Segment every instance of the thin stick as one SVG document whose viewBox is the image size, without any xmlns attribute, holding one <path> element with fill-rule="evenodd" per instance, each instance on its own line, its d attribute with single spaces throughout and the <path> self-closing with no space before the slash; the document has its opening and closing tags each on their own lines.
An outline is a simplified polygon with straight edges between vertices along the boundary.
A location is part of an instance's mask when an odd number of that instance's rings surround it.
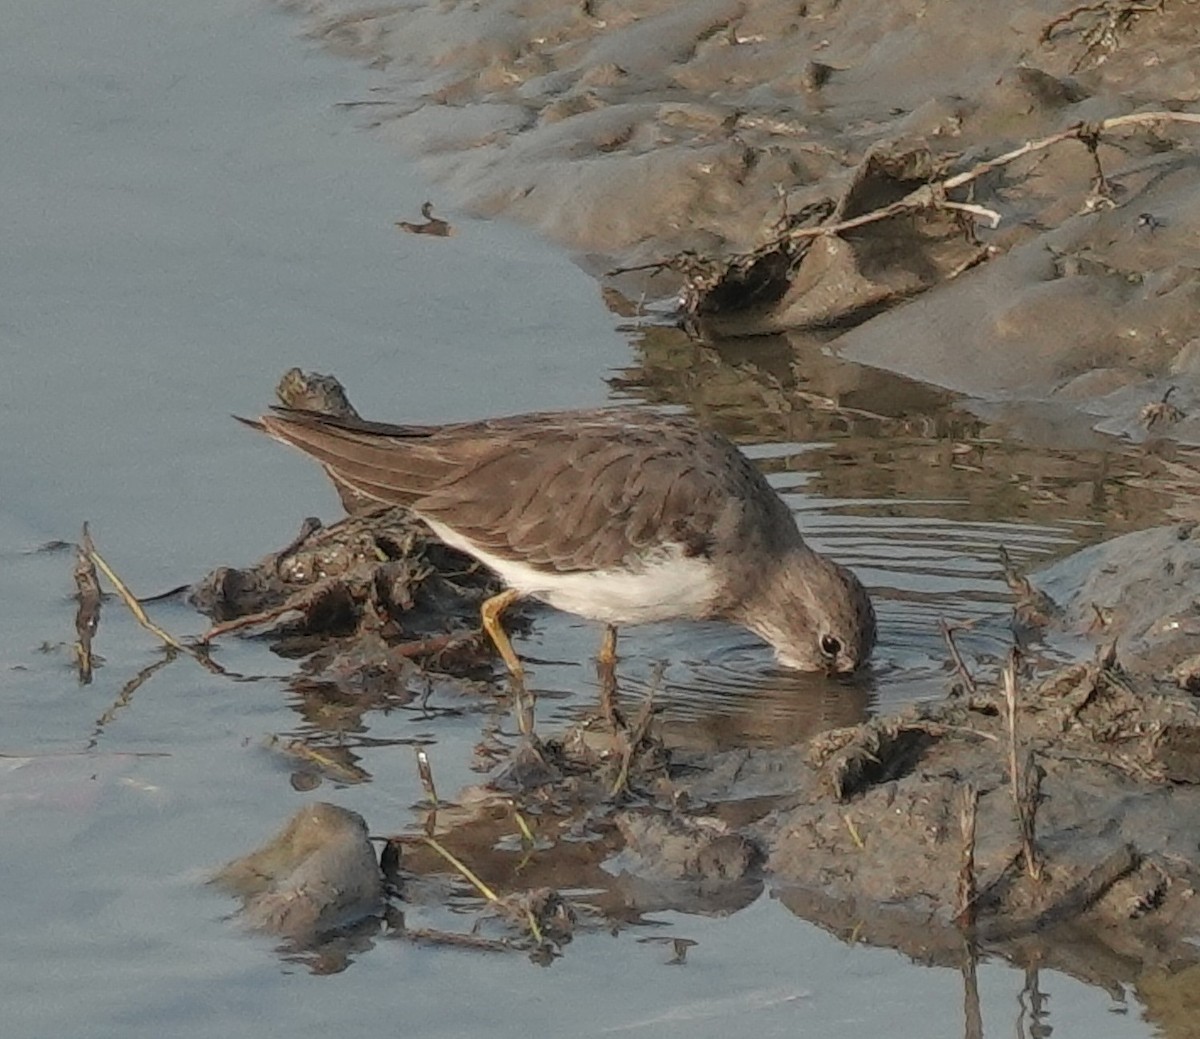
<svg viewBox="0 0 1200 1039">
<path fill-rule="evenodd" d="M 292 604 L 290 599 L 284 603 L 259 612 L 247 614 L 212 626 L 199 637 L 200 644 L 206 644 L 216 637 L 244 628 L 250 627 L 276 619 L 289 612 L 299 611 L 300 607 Z"/>
<path fill-rule="evenodd" d="M 1016 673 L 1017 651 L 1013 648 L 1003 671 L 1008 741 L 1008 765 L 1011 793 L 1017 817 L 1021 843 L 1021 851 L 1030 880 L 1041 881 L 1042 867 L 1036 846 L 1035 819 L 1037 788 L 1036 776 L 1037 770 L 1030 752 L 1023 766 L 1019 763 L 1016 719 L 1018 695 Z"/>
<path fill-rule="evenodd" d="M 535 941 L 539 946 L 543 944 L 544 940 L 542 932 L 532 908 L 526 907 L 526 918 L 532 935 Z"/>
<path fill-rule="evenodd" d="M 215 624 L 200 636 L 199 643 L 205 644 L 222 635 L 276 620 L 290 612 L 303 612 L 303 608 L 313 597 L 311 589 L 265 610 L 245 615 Z M 455 646 L 473 641 L 477 636 L 462 634 L 443 634 L 397 644 L 388 648 L 390 652 L 409 659 L 438 653 Z"/>
<path fill-rule="evenodd" d="M 943 636 L 948 647 L 957 672 L 962 678 L 967 691 L 973 695 L 978 691 L 974 678 L 970 673 L 957 647 L 953 636 L 955 631 L 964 630 L 964 626 L 958 624 L 951 626 L 943 617 L 939 622 Z"/>
<path fill-rule="evenodd" d="M 843 820 L 854 843 L 859 850 L 865 850 L 866 845 L 849 813 L 843 813 Z"/>
<path fill-rule="evenodd" d="M 535 837 L 522 812 L 519 810 L 514 802 L 512 805 L 514 818 L 521 832 L 523 842 L 531 847 L 535 842 Z"/>
<path fill-rule="evenodd" d="M 483 882 L 480 878 L 455 856 L 435 839 L 429 836 L 425 836 L 421 839 L 431 848 L 440 855 L 458 872 L 467 880 L 491 903 L 499 903 L 500 899 L 492 889 Z"/>
<path fill-rule="evenodd" d="M 1001 221 L 1001 214 L 996 211 L 980 205 L 941 200 L 940 207 L 948 210 L 959 211 L 972 215 L 987 223 L 989 227 L 994 228 L 998 227 Z"/>
<path fill-rule="evenodd" d="M 93 680 L 94 660 L 92 652 L 92 641 L 98 628 L 102 598 L 95 566 L 87 552 L 93 547 L 86 522 L 83 528 L 81 543 L 77 548 L 77 559 L 74 572 L 79 604 L 75 622 L 77 634 L 75 650 L 81 684 L 88 684 Z"/>
<path fill-rule="evenodd" d="M 88 557 L 105 575 L 140 625 L 157 637 L 167 645 L 179 651 L 195 655 L 195 651 L 184 645 L 159 626 L 152 622 L 130 590 L 96 550 L 93 547 L 85 551 Z"/>
<path fill-rule="evenodd" d="M 976 828 L 979 797 L 978 790 L 973 784 L 967 783 L 960 789 L 959 816 L 962 845 L 956 897 L 957 910 L 954 920 L 962 927 L 973 927 L 975 920 L 975 905 L 977 897 L 977 886 L 975 866 Z"/>
<path fill-rule="evenodd" d="M 207 669 L 217 674 L 227 674 L 225 670 L 196 648 L 182 643 L 152 621 L 128 587 L 98 552 L 91 540 L 85 523 L 84 534 L 84 544 L 81 549 L 87 557 L 107 578 L 138 623 L 172 649 L 187 654 Z"/>
<path fill-rule="evenodd" d="M 1016 714 L 1017 708 L 1017 694 L 1015 657 L 1011 652 L 1002 673 L 1004 688 L 1006 712 L 1008 764 L 1010 783 L 1010 792 L 1019 816 L 1021 811 L 1021 804 L 1017 750 Z"/>
<path fill-rule="evenodd" d="M 417 748 L 416 753 L 419 777 L 426 793 L 427 798 L 435 808 L 439 805 L 439 800 L 427 752 L 422 748 Z"/>
<path fill-rule="evenodd" d="M 946 192 L 958 188 L 1024 156 L 1069 139 L 1094 140 L 1099 133 L 1125 126 L 1162 122 L 1179 122 L 1200 124 L 1200 114 L 1180 112 L 1156 111 L 1115 117 L 1096 123 L 1077 123 L 1063 131 L 1029 142 L 941 181 L 923 185 L 897 201 L 879 209 L 833 224 L 793 229 L 784 236 L 792 241 L 838 234 L 910 211 L 947 206 Z M 984 210 L 979 214 L 997 226 L 999 215 L 990 210 Z M 949 203 L 952 208 L 973 212 L 980 208 L 961 203 Z"/>
<path fill-rule="evenodd" d="M 457 871 L 467 880 L 490 902 L 499 905 L 501 901 L 494 891 L 460 860 L 433 838 L 428 835 L 422 838 L 426 844 L 443 857 Z M 526 921 L 533 938 L 540 946 L 544 941 L 544 937 L 532 908 L 525 906 Z"/>
</svg>

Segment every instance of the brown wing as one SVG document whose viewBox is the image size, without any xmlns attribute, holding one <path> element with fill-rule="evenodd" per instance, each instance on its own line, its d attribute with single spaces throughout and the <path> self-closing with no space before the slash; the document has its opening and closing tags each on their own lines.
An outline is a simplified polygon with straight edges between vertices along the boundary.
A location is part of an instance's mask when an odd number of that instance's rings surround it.
<svg viewBox="0 0 1200 1039">
<path fill-rule="evenodd" d="M 445 480 L 455 467 L 455 459 L 445 457 L 439 449 L 439 436 L 449 427 L 399 426 L 276 407 L 272 412 L 249 424 L 299 449 L 321 462 L 338 483 L 383 504 L 408 506 Z"/>
<path fill-rule="evenodd" d="M 723 438 L 702 430 L 689 420 L 638 411 L 615 410 L 595 412 L 548 413 L 446 427 L 405 427 L 336 419 L 304 412 L 280 411 L 262 418 L 262 428 L 322 461 L 338 481 L 384 503 L 409 505 L 417 514 L 445 524 L 489 553 L 562 572 L 608 567 L 651 552 L 665 542 L 679 543 L 688 554 L 704 556 L 726 531 L 737 539 L 796 537 L 789 512 L 752 465 Z"/>
</svg>

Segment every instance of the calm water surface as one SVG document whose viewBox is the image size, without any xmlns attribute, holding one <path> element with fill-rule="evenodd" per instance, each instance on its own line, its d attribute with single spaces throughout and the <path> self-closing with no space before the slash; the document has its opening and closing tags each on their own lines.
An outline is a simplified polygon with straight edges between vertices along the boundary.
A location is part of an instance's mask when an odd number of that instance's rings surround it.
<svg viewBox="0 0 1200 1039">
<path fill-rule="evenodd" d="M 0 809 L 7 825 L 0 927 L 6 1036 L 327 1035 L 332 1029 L 382 1034 L 525 1036 L 552 1028 L 569 1035 L 888 1034 L 899 1039 L 962 1034 L 964 981 L 957 972 L 917 967 L 893 952 L 842 944 L 765 897 L 728 919 L 658 913 L 653 927 L 582 934 L 548 971 L 517 956 L 490 957 L 381 941 L 331 976 L 282 958 L 226 918 L 232 906 L 201 883 L 213 867 L 253 846 L 314 795 L 359 810 L 381 834 L 411 827 L 421 795 L 410 746 L 429 745 L 444 793 L 479 779 L 468 767 L 487 710 L 375 712 L 324 732 L 282 680 L 292 669 L 255 641 L 225 640 L 220 662 L 253 680 L 222 680 L 182 658 L 164 667 L 158 645 L 114 602 L 103 613 L 97 681 L 80 688 L 72 670 L 72 553 L 43 546 L 73 539 L 88 519 L 102 551 L 141 595 L 190 582 L 218 564 L 244 564 L 288 540 L 306 514 L 337 515 L 334 497 L 315 466 L 238 428 L 227 416 L 261 409 L 281 371 L 294 364 L 338 374 L 365 415 L 426 422 L 632 398 L 689 408 L 741 439 L 788 497 L 813 542 L 855 565 L 879 597 L 883 639 L 874 673 L 856 687 L 832 688 L 778 674 L 766 651 L 743 633 L 718 626 L 658 626 L 630 633 L 621 646 L 623 691 L 637 698 L 661 662 L 670 738 L 691 745 L 766 744 L 857 719 L 874 706 L 941 694 L 949 677 L 939 619 L 977 621 L 963 651 L 980 670 L 1002 649 L 1009 600 L 996 563 L 999 544 L 1028 565 L 1135 522 L 1151 507 L 1123 482 L 1128 463 L 1101 446 L 1068 453 L 1023 446 L 922 388 L 835 363 L 786 340 L 709 347 L 608 312 L 592 279 L 519 229 L 456 218 L 461 234 L 447 241 L 398 235 L 391 221 L 413 215 L 432 189 L 333 105 L 362 96 L 366 74 L 296 39 L 297 24 L 252 1 L 4 2 L 0 48 L 0 128 L 4 141 L 0 421 L 0 693 Z M 1096 1037 L 1150 1035 L 1138 1006 L 1053 973 L 1033 979 L 998 963 L 979 967 L 981 1017 L 989 1035 L 1046 1025 Z M 547 726 L 575 717 L 592 702 L 593 627 L 546 613 L 517 648 L 527 655 Z M 352 750 L 365 782 L 295 792 L 288 765 L 263 746 L 269 736 L 337 739 Z M 170 601 L 154 617 L 178 636 L 202 631 L 204 619 Z M 697 940 L 685 966 L 668 966 L 664 935 Z M 443 926 L 470 927 L 470 912 L 412 909 Z"/>
</svg>

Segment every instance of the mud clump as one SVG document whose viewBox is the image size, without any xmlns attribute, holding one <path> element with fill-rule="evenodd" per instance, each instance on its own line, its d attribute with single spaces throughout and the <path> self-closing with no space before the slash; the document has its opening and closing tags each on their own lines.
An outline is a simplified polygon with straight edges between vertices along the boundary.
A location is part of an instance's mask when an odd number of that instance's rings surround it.
<svg viewBox="0 0 1200 1039">
<path fill-rule="evenodd" d="M 795 783 L 787 803 L 749 830 L 767 848 L 766 867 L 771 883 L 794 910 L 843 934 L 853 928 L 860 940 L 899 947 L 936 962 L 959 963 L 965 937 L 1014 956 L 1024 941 L 1043 941 L 1045 962 L 1088 978 L 1088 969 L 1051 940 L 1066 931 L 1149 966 L 1198 959 L 1186 936 L 1200 927 L 1200 909 L 1193 895 L 1200 880 L 1200 858 L 1193 835 L 1200 829 L 1200 710 L 1192 698 L 1102 664 L 1069 667 L 1019 693 L 1013 748 L 1002 692 L 962 696 L 824 735 L 813 741 L 807 761 L 793 771 Z M 1013 762 L 1028 762 L 1021 810 L 1014 801 Z M 771 751 L 740 770 L 750 785 L 757 769 L 771 768 Z M 1029 812 L 1030 844 L 1022 842 L 1022 810 Z"/>
<path fill-rule="evenodd" d="M 430 677 L 459 679 L 469 691 L 471 678 L 487 678 L 491 670 L 490 644 L 481 635 L 479 610 L 483 601 L 500 590 L 498 579 L 470 557 L 441 543 L 422 523 L 402 508 L 386 508 L 335 482 L 348 516 L 327 528 L 314 518 L 305 521 L 298 535 L 282 549 L 245 568 L 219 567 L 191 588 L 189 601 L 216 622 L 204 639 L 272 624 L 275 650 L 285 656 L 308 658 L 295 684 L 301 693 L 318 687 L 376 702 L 391 695 L 410 700 Z M 340 383 L 331 376 L 291 369 L 282 378 L 276 394 L 285 406 L 348 417 L 357 415 Z"/>
<path fill-rule="evenodd" d="M 290 940 L 298 945 L 309 945 L 328 935 L 381 913 L 383 906 L 383 879 L 361 815 L 330 804 L 318 803 L 299 810 L 276 836 L 260 849 L 226 865 L 210 882 L 242 899 L 241 919 L 248 927 Z"/>
<path fill-rule="evenodd" d="M 1057 623 L 1066 629 L 1104 641 L 1118 640 L 1123 660 L 1131 670 L 1176 678 L 1181 686 L 1188 689 L 1193 666 L 1187 662 L 1193 657 L 1200 632 L 1200 527 L 1195 520 L 1134 532 L 1088 547 L 1035 575 L 1041 590 L 1063 607 Z"/>
<path fill-rule="evenodd" d="M 1200 849 L 1200 707 L 1193 698 L 1105 662 L 1068 667 L 1007 697 L 1002 689 L 965 694 L 813 738 L 806 747 L 678 757 L 653 748 L 652 725 L 644 726 L 629 768 L 628 732 L 610 734 L 605 745 L 579 730 L 559 740 L 523 739 L 491 783 L 460 793 L 456 804 L 434 802 L 421 835 L 394 837 L 410 885 L 460 873 L 486 895 L 485 914 L 499 923 L 498 946 L 555 956 L 579 926 L 613 926 L 664 909 L 706 914 L 737 911 L 769 888 L 797 914 L 855 940 L 898 947 L 927 962 L 958 965 L 969 948 L 1021 960 L 1033 942 L 1041 962 L 1090 981 L 1104 981 L 1114 957 L 1164 970 L 1200 960 L 1188 937 L 1200 926 Z M 295 878 L 367 858 L 342 849 L 343 830 L 365 841 L 365 829 L 356 816 L 319 851 L 296 820 L 264 850 L 223 870 L 220 881 L 245 899 L 250 925 L 296 939 L 316 935 L 335 910 L 294 898 Z M 378 894 L 372 882 L 331 885 L 355 893 L 359 909 Z M 561 894 L 566 889 L 590 891 L 584 905 Z"/>
</svg>

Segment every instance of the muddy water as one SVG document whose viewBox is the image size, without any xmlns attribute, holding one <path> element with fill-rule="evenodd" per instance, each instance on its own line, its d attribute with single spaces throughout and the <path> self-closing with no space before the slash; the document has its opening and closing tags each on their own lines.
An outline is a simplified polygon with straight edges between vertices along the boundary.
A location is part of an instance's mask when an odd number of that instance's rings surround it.
<svg viewBox="0 0 1200 1039">
<path fill-rule="evenodd" d="M 357 809 L 380 834 L 411 827 L 420 796 L 411 748 L 428 747 L 444 793 L 475 781 L 470 750 L 496 713 L 488 702 L 442 697 L 385 714 L 302 702 L 281 679 L 293 669 L 256 640 L 226 640 L 218 656 L 241 680 L 216 677 L 183 658 L 170 663 L 114 601 L 105 607 L 98 645 L 104 663 L 91 686 L 79 687 L 72 669 L 71 553 L 52 548 L 90 518 L 102 553 L 145 595 L 191 580 L 218 563 L 244 563 L 287 540 L 305 514 L 336 515 L 333 496 L 313 467 L 242 431 L 226 417 L 262 407 L 280 370 L 294 363 L 338 373 L 365 414 L 427 421 L 631 398 L 690 408 L 742 440 L 789 497 L 814 542 L 855 564 L 878 595 L 884 636 L 874 674 L 845 687 L 789 679 L 745 634 L 715 626 L 660 626 L 629 634 L 622 646 L 623 692 L 637 698 L 661 661 L 672 740 L 722 746 L 798 738 L 817 725 L 843 724 L 883 703 L 939 694 L 948 678 L 938 619 L 982 622 L 963 644 L 970 666 L 985 669 L 1009 601 L 995 559 L 1001 542 L 1023 564 L 1051 558 L 1162 507 L 1131 487 L 1137 461 L 1098 443 L 1065 452 L 1020 442 L 944 397 L 771 340 L 699 348 L 671 330 L 637 326 L 605 309 L 593 282 L 560 255 L 510 227 L 463 221 L 453 240 L 401 237 L 391 220 L 413 217 L 429 189 L 333 104 L 363 96 L 362 73 L 295 40 L 292 21 L 241 2 L 9 3 L 0 42 L 0 117 L 6 148 L 0 443 L 0 695 L 4 703 L 0 796 L 6 831 L 0 929 L 6 1036 L 326 1035 L 332 1030 L 519 1037 L 551 1027 L 568 1034 L 821 1034 L 960 1035 L 965 980 L 882 951 L 845 945 L 793 917 L 767 894 L 728 919 L 663 912 L 637 929 L 584 931 L 549 971 L 522 960 L 416 947 L 383 939 L 325 962 L 293 964 L 225 918 L 233 907 L 201 883 L 214 866 L 252 846 L 313 795 Z M 1036 977 L 984 963 L 976 983 L 987 1030 L 1040 1025 L 1100 1036 L 1149 1035 L 1137 1009 L 1059 975 Z M 547 726 L 588 707 L 594 629 L 547 613 L 522 642 Z M 353 767 L 314 793 L 293 790 L 294 765 L 264 744 L 272 735 L 335 745 Z M 477 907 L 465 898 L 455 909 L 410 905 L 410 922 L 469 929 Z M 154 607 L 156 621 L 180 635 L 200 631 L 204 622 L 176 600 Z M 684 966 L 669 966 L 668 936 L 697 940 Z"/>
</svg>

